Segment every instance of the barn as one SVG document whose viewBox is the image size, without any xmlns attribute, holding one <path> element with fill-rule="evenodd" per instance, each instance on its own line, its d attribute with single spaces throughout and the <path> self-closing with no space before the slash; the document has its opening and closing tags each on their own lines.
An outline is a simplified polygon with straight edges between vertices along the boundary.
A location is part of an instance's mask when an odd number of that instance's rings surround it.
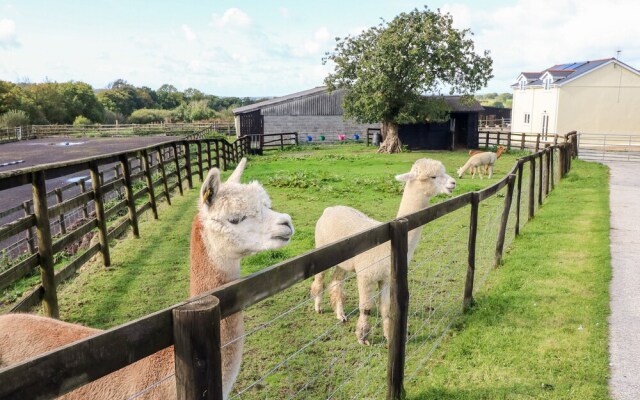
<svg viewBox="0 0 640 400">
<path fill-rule="evenodd" d="M 298 132 L 301 140 L 307 140 L 307 136 L 313 141 L 335 141 L 341 134 L 350 139 L 356 134 L 363 138 L 369 128 L 379 129 L 381 124 L 360 124 L 352 120 L 345 120 L 342 105 L 345 91 L 340 89 L 330 92 L 323 86 L 234 109 L 236 131 L 240 135 L 260 135 L 290 132 Z M 470 104 L 461 102 L 461 96 L 442 96 L 451 110 L 449 121 L 439 123 L 431 122 L 401 125 L 399 131 L 401 141 L 411 149 L 453 149 L 457 147 L 474 148 L 478 147 L 478 113 L 484 109 L 475 100 Z"/>
<path fill-rule="evenodd" d="M 308 136 L 315 140 L 320 140 L 321 135 L 327 141 L 337 140 L 339 134 L 350 138 L 357 133 L 362 137 L 366 132 L 367 128 L 379 128 L 380 124 L 360 124 L 352 120 L 345 120 L 343 116 L 342 102 L 344 95 L 344 90 L 339 89 L 329 93 L 326 87 L 322 86 L 238 108 L 233 110 L 235 120 L 236 130 L 240 135 L 258 135 L 289 132 L 298 132 L 302 140 Z"/>
</svg>

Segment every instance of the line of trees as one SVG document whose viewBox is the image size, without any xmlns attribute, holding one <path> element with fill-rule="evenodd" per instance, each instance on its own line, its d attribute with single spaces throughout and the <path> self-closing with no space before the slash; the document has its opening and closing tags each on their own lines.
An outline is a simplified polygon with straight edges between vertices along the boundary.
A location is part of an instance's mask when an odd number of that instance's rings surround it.
<svg viewBox="0 0 640 400">
<path fill-rule="evenodd" d="M 216 119 L 232 119 L 231 109 L 253 103 L 262 99 L 230 97 L 222 97 L 206 94 L 196 88 L 188 88 L 182 93 L 172 85 L 166 84 L 155 90 L 145 86 L 137 87 L 122 79 L 118 79 L 102 90 L 94 90 L 89 84 L 82 82 L 74 82 L 14 83 L 0 80 L 0 127 L 9 127 L 33 124 L 83 124 L 102 123 L 106 124 L 123 123 L 183 122 L 189 122 Z"/>
</svg>

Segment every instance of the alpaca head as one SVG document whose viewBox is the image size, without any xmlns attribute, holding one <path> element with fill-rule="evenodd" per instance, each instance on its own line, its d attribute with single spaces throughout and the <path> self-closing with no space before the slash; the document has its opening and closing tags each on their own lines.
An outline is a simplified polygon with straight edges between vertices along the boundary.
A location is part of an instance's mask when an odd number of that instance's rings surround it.
<svg viewBox="0 0 640 400">
<path fill-rule="evenodd" d="M 423 193 L 425 197 L 431 197 L 441 193 L 451 194 L 456 186 L 456 181 L 450 176 L 446 174 L 444 165 L 440 161 L 425 158 L 415 161 L 410 172 L 396 176 L 396 180 L 408 183 L 406 185 L 417 185 L 418 190 Z"/>
<path fill-rule="evenodd" d="M 253 254 L 265 250 L 280 248 L 289 242 L 294 230 L 290 215 L 276 212 L 271 209 L 271 200 L 262 186 L 256 181 L 246 184 L 240 183 L 240 178 L 247 160 L 243 158 L 239 165 L 225 183 L 220 181 L 220 172 L 216 167 L 210 170 L 202 186 L 200 193 L 200 214 L 205 236 L 209 238 L 209 243 L 216 243 L 225 253 L 238 258 Z"/>
<path fill-rule="evenodd" d="M 507 149 L 503 146 L 502 145 L 498 146 L 496 153 L 497 158 L 499 158 L 506 150 Z"/>
</svg>

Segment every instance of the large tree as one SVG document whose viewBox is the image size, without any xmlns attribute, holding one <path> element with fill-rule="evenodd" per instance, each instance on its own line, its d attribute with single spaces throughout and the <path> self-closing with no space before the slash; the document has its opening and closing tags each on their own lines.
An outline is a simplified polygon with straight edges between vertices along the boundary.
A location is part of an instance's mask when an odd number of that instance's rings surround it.
<svg viewBox="0 0 640 400">
<path fill-rule="evenodd" d="M 401 151 L 402 146 L 398 136 L 398 124 L 426 121 L 440 121 L 446 118 L 448 109 L 442 96 L 425 96 L 439 94 L 447 88 L 451 94 L 455 93 L 469 96 L 483 87 L 492 76 L 492 61 L 487 50 L 481 56 L 475 52 L 470 30 L 460 30 L 453 28 L 451 14 L 430 11 L 426 6 L 423 10 L 415 9 L 408 13 L 402 13 L 389 22 L 383 20 L 378 26 L 372 27 L 358 35 L 338 38 L 335 50 L 324 57 L 323 62 L 332 61 L 336 69 L 324 79 L 330 91 L 339 88 L 346 89 L 343 106 L 346 117 L 362 123 L 377 123 L 381 121 L 384 140 L 379 151 L 391 153 Z"/>
</svg>

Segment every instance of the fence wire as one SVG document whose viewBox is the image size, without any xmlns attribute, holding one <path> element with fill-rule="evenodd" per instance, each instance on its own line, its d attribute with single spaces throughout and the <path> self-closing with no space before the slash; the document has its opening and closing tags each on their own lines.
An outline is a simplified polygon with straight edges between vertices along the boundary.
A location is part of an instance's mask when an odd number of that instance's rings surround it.
<svg viewBox="0 0 640 400">
<path fill-rule="evenodd" d="M 345 293 L 344 310 L 348 320 L 345 324 L 337 319 L 329 304 L 330 283 L 326 284 L 323 294 L 323 314 L 317 314 L 314 310 L 314 299 L 309 296 L 310 280 L 303 282 L 246 310 L 244 315 L 245 325 L 243 366 L 230 398 L 237 399 L 275 398 L 298 399 L 317 399 L 374 398 L 376 392 L 385 387 L 387 349 L 382 330 L 382 320 L 379 309 L 379 298 L 383 291 L 388 291 L 388 287 L 378 287 L 369 299 L 375 305 L 370 316 L 369 346 L 359 344 L 354 333 L 359 314 L 358 303 L 358 290 L 355 273 L 349 273 L 341 280 Z M 380 263 L 388 265 L 389 255 L 370 264 L 364 269 L 380 267 Z M 331 276 L 332 269 L 325 274 Z"/>
</svg>

